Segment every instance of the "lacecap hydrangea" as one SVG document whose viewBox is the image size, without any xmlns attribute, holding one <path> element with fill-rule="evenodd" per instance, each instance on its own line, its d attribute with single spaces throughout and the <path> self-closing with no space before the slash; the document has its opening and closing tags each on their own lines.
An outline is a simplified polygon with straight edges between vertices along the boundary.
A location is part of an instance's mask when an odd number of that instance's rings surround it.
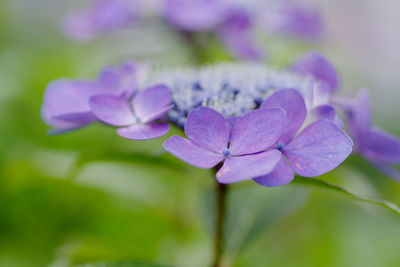
<svg viewBox="0 0 400 267">
<path fill-rule="evenodd" d="M 216 168 L 216 179 L 221 183 L 231 183 L 251 179 L 264 186 L 277 186 L 289 183 L 296 173 L 303 176 L 314 177 L 332 170 L 344 161 L 352 151 L 352 141 L 342 128 L 342 124 L 335 112 L 330 96 L 336 89 L 332 84 L 332 79 L 337 79 L 337 74 L 329 62 L 317 53 L 311 53 L 289 70 L 276 70 L 262 64 L 252 63 L 225 63 L 197 68 L 184 68 L 176 69 L 154 68 L 131 62 L 125 62 L 117 67 L 107 67 L 101 71 L 97 79 L 92 81 L 63 79 L 50 83 L 46 91 L 42 111 L 43 117 L 58 133 L 85 126 L 96 121 L 118 127 L 117 132 L 122 137 L 134 140 L 146 140 L 163 136 L 169 131 L 170 124 L 182 129 L 187 137 L 173 136 L 164 141 L 164 149 L 187 163 L 200 168 Z M 324 74 L 312 71 L 323 68 Z"/>
</svg>

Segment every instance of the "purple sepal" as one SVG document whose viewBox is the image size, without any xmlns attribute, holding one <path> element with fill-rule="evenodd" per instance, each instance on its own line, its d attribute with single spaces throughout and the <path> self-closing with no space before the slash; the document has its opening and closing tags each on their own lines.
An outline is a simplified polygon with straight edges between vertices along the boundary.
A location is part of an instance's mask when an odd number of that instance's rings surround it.
<svg viewBox="0 0 400 267">
<path fill-rule="evenodd" d="M 291 69 L 296 72 L 302 75 L 312 75 L 321 82 L 326 83 L 329 87 L 331 91 L 337 91 L 340 83 L 340 79 L 338 74 L 336 70 L 332 64 L 323 56 L 317 52 L 313 51 L 310 51 L 297 62 L 293 65 Z"/>
<path fill-rule="evenodd" d="M 307 110 L 302 96 L 294 89 L 288 88 L 279 90 L 267 98 L 261 106 L 262 107 L 279 107 L 285 110 L 286 116 L 285 126 L 282 134 L 279 138 L 279 142 L 288 143 L 301 127 L 302 126 L 307 115 Z"/>
<path fill-rule="evenodd" d="M 289 183 L 294 179 L 295 175 L 294 171 L 283 156 L 281 156 L 281 158 L 279 162 L 275 168 L 270 174 L 252 179 L 257 183 L 264 186 L 269 187 L 273 187 L 285 185 Z"/>
<path fill-rule="evenodd" d="M 352 151 L 353 142 L 347 134 L 333 123 L 325 120 L 321 120 L 313 123 L 307 127 L 284 148 L 283 152 L 294 170 L 298 174 L 307 177 L 314 177 L 325 173 L 335 168 L 345 160 L 349 156 Z"/>
</svg>

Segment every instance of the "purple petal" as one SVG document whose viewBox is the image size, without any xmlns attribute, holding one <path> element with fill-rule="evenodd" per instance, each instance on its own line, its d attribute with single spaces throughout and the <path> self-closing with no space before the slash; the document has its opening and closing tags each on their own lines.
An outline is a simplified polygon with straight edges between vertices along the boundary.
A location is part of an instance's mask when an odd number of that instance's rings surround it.
<svg viewBox="0 0 400 267">
<path fill-rule="evenodd" d="M 170 103 L 172 98 L 170 90 L 166 86 L 162 85 L 158 85 L 153 87 L 152 87 L 138 93 L 133 101 L 133 106 L 134 112 L 137 117 L 141 119 L 141 121 L 148 122 L 157 117 L 160 113 L 169 111 L 165 110 Z"/>
<path fill-rule="evenodd" d="M 216 153 L 220 153 L 223 149 L 227 147 L 229 139 L 229 135 L 230 131 L 228 122 L 223 115 L 216 111 L 210 108 L 206 107 L 200 107 L 189 112 L 185 125 L 185 133 L 189 140 L 190 140 L 197 145 L 202 148 Z"/>
<path fill-rule="evenodd" d="M 41 111 L 43 119 L 47 123 L 52 126 L 60 128 L 82 126 L 80 118 L 75 122 L 72 120 L 65 121 L 59 117 L 71 114 L 79 114 L 82 116 L 87 116 L 84 114 L 90 113 L 91 111 L 88 103 L 91 96 L 101 92 L 101 90 L 96 83 L 89 81 L 59 79 L 50 83 L 47 87 L 44 96 L 44 100 Z"/>
<path fill-rule="evenodd" d="M 315 108 L 311 111 L 311 115 L 313 116 L 313 121 L 322 120 L 320 119 L 325 119 L 329 121 L 333 122 L 336 116 L 336 112 L 332 105 L 323 105 Z"/>
<path fill-rule="evenodd" d="M 93 112 L 83 112 L 81 113 L 73 113 L 56 116 L 51 118 L 51 125 L 57 128 L 58 129 L 53 129 L 51 130 L 51 134 L 58 134 L 68 132 L 75 129 L 81 128 L 91 123 L 96 121 L 98 119 L 91 113 Z"/>
<path fill-rule="evenodd" d="M 303 75 L 312 75 L 319 80 L 324 82 L 328 84 L 331 91 L 336 91 L 339 86 L 339 75 L 334 67 L 327 59 L 317 52 L 312 51 L 308 53 L 293 66 L 292 70 L 297 72 Z"/>
<path fill-rule="evenodd" d="M 227 118 L 229 125 L 230 129 L 233 129 L 234 127 L 234 126 L 240 118 L 240 116 L 235 116 L 233 117 Z"/>
<path fill-rule="evenodd" d="M 118 66 L 107 66 L 101 71 L 99 75 L 98 80 L 101 86 L 104 90 L 105 94 L 109 93 L 118 96 L 123 96 L 128 99 L 135 93 L 137 87 L 138 73 L 142 67 L 132 62 L 125 62 Z"/>
<path fill-rule="evenodd" d="M 174 107 L 174 105 L 169 105 L 164 108 L 159 110 L 159 112 L 154 114 L 151 116 L 147 118 L 145 122 L 151 122 L 156 120 L 159 119 L 163 118 L 166 113 Z"/>
<path fill-rule="evenodd" d="M 264 108 L 252 111 L 239 118 L 231 132 L 230 147 L 232 155 L 241 155 L 255 153 L 265 150 L 274 144 L 278 139 L 281 136 L 285 122 L 285 113 L 283 109 L 279 108 Z"/>
<path fill-rule="evenodd" d="M 261 51 L 257 48 L 252 36 L 251 30 L 252 30 L 250 18 L 246 14 L 242 13 L 238 13 L 233 15 L 232 15 L 222 28 L 220 30 L 220 34 L 224 43 L 228 48 L 236 57 L 247 60 L 259 60 L 261 57 Z"/>
<path fill-rule="evenodd" d="M 334 124 L 325 120 L 321 120 L 313 123 L 306 128 L 287 145 L 284 149 L 284 153 L 295 172 L 306 177 L 314 177 L 325 173 L 335 168 L 346 159 L 352 150 L 352 141 L 345 132 Z"/>
<path fill-rule="evenodd" d="M 283 89 L 279 90 L 270 96 L 260 107 L 279 107 L 285 110 L 286 114 L 286 119 L 284 129 L 279 141 L 286 143 L 295 135 L 302 125 L 305 119 L 307 114 L 307 110 L 302 96 L 294 89 Z"/>
<path fill-rule="evenodd" d="M 257 177 L 265 175 L 273 171 L 273 170 L 278 163 L 281 157 L 280 151 L 274 149 L 265 152 L 243 156 L 234 157 L 230 157 L 226 158 L 224 164 L 221 168 L 216 175 L 217 180 L 221 183 L 232 183 Z"/>
<path fill-rule="evenodd" d="M 291 182 L 294 178 L 295 174 L 293 170 L 287 162 L 285 158 L 282 156 L 279 162 L 274 169 L 270 174 L 253 179 L 256 182 L 261 185 L 268 187 L 273 187 L 285 185 Z"/>
<path fill-rule="evenodd" d="M 180 136 L 173 136 L 166 141 L 165 141 L 163 145 L 166 150 L 170 153 L 189 164 L 200 168 L 204 168 L 208 169 L 213 167 L 223 160 L 223 156 L 221 154 L 217 154 L 201 148 L 192 142 Z"/>
<path fill-rule="evenodd" d="M 76 123 L 79 125 L 83 125 L 96 121 L 97 119 L 93 114 L 92 112 L 84 112 L 80 113 L 72 113 L 61 115 L 54 117 L 54 119 L 59 120 L 60 120 L 66 123 L 67 122 Z"/>
<path fill-rule="evenodd" d="M 222 1 L 214 0 L 196 0 L 192 1 L 178 0 L 165 0 L 165 15 L 168 21 L 183 30 L 190 31 L 208 31 L 212 30 L 220 24 L 225 20 L 226 6 Z"/>
<path fill-rule="evenodd" d="M 370 96 L 368 90 L 362 89 L 358 94 L 351 109 L 348 114 L 349 114 L 349 125 L 350 131 L 358 146 L 362 146 L 366 143 L 368 143 L 367 136 L 369 134 L 372 123 L 371 120 Z"/>
<path fill-rule="evenodd" d="M 329 105 L 321 105 L 311 110 L 310 115 L 310 122 L 314 122 L 320 120 L 327 120 L 334 123 L 334 124 L 340 128 L 343 128 L 343 123 L 341 119 L 337 116 L 336 111 L 333 106 Z"/>
<path fill-rule="evenodd" d="M 382 129 L 375 128 L 370 131 L 366 137 L 367 142 L 365 144 L 362 148 L 361 153 L 372 162 L 381 163 L 400 164 L 400 139 L 397 137 L 383 131 Z"/>
<path fill-rule="evenodd" d="M 133 114 L 130 106 L 128 102 L 123 98 L 109 95 L 100 95 L 90 98 L 90 106 L 94 115 L 100 120 L 108 124 L 115 126 L 124 126 L 132 124 L 136 122 L 136 119 Z"/>
<path fill-rule="evenodd" d="M 129 139 L 136 140 L 145 140 L 157 138 L 162 136 L 168 133 L 169 129 L 169 125 L 166 123 L 159 123 L 155 124 L 139 124 L 117 129 L 117 133 L 122 137 Z"/>
</svg>

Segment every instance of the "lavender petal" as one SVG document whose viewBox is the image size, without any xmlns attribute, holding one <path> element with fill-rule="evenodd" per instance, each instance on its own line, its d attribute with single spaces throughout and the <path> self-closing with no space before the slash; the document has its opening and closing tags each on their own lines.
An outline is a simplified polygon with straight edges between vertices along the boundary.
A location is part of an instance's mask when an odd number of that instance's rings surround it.
<svg viewBox="0 0 400 267">
<path fill-rule="evenodd" d="M 285 185 L 291 182 L 294 178 L 295 174 L 293 170 L 284 157 L 282 156 L 279 162 L 275 168 L 270 174 L 252 179 L 257 183 L 264 186 L 269 187 L 273 187 Z"/>
<path fill-rule="evenodd" d="M 157 124 L 139 124 L 121 128 L 117 129 L 117 133 L 122 137 L 129 139 L 136 140 L 147 140 L 157 138 L 162 136 L 168 133 L 169 129 L 169 125 L 166 123 L 159 123 Z"/>
<path fill-rule="evenodd" d="M 216 153 L 220 153 L 223 149 L 227 147 L 229 139 L 229 125 L 227 120 L 218 112 L 210 108 L 204 107 L 199 107 L 199 108 L 192 110 L 189 114 L 185 124 L 185 133 L 189 140 L 195 144 L 202 148 Z"/>
<path fill-rule="evenodd" d="M 168 110 L 165 110 L 170 103 L 172 98 L 170 90 L 166 86 L 162 85 L 158 85 L 153 87 L 152 87 L 138 93 L 133 100 L 133 107 L 135 115 L 139 118 L 144 122 L 148 122 L 152 119 L 157 118 L 157 115 Z"/>
<path fill-rule="evenodd" d="M 314 177 L 325 173 L 335 168 L 340 164 L 348 157 L 352 150 L 352 141 L 345 132 L 334 124 L 325 120 L 321 120 L 313 123 L 306 128 L 287 145 L 284 150 L 284 153 L 295 172 L 306 177 Z"/>
<path fill-rule="evenodd" d="M 319 80 L 324 82 L 328 84 L 331 91 L 335 91 L 338 89 L 340 81 L 339 76 L 336 70 L 332 64 L 324 57 L 320 54 L 314 51 L 308 53 L 295 64 L 292 66 L 292 70 L 302 75 L 312 75 Z"/>
<path fill-rule="evenodd" d="M 216 175 L 217 180 L 221 183 L 232 183 L 241 181 L 265 175 L 273 171 L 273 170 L 278 163 L 281 157 L 280 151 L 274 149 L 265 152 L 243 156 L 235 157 L 230 157 L 226 158 L 223 165 Z"/>
<path fill-rule="evenodd" d="M 265 150 L 275 143 L 281 135 L 284 128 L 285 120 L 285 113 L 283 109 L 279 108 L 262 108 L 250 112 L 239 118 L 232 129 L 230 141 L 230 148 L 232 155 L 241 155 L 255 153 Z"/>
<path fill-rule="evenodd" d="M 221 154 L 217 154 L 204 149 L 195 144 L 189 140 L 184 138 L 180 136 L 173 136 L 164 142 L 163 146 L 168 152 L 189 164 L 200 168 L 204 168 L 208 169 L 213 167 L 223 160 L 223 156 Z"/>
<path fill-rule="evenodd" d="M 285 143 L 289 142 L 294 135 L 295 135 L 302 125 L 307 115 L 307 110 L 302 96 L 294 89 L 289 88 L 279 90 L 270 96 L 260 107 L 279 107 L 285 110 L 286 114 L 286 119 L 284 129 L 282 134 L 278 141 Z"/>
<path fill-rule="evenodd" d="M 99 95 L 97 96 L 93 96 L 90 100 L 90 106 L 93 113 L 98 119 L 108 124 L 115 126 L 126 126 L 132 124 L 136 122 L 136 118 L 133 114 L 128 102 L 124 99 L 120 97 L 108 95 Z"/>
</svg>

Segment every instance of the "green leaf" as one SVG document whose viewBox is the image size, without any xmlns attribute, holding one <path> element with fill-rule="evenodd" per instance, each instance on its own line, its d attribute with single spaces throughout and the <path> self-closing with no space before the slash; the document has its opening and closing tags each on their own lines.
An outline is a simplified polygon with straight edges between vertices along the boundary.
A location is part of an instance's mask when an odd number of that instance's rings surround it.
<svg viewBox="0 0 400 267">
<path fill-rule="evenodd" d="M 106 262 L 94 263 L 90 263 L 82 265 L 77 266 L 79 267 L 171 267 L 171 265 L 166 265 L 162 264 L 154 263 L 139 261 L 122 261 L 120 262 Z"/>
<path fill-rule="evenodd" d="M 382 207 L 400 216 L 400 208 L 393 203 L 388 201 L 382 200 L 366 197 L 360 196 L 351 192 L 348 190 L 340 186 L 329 183 L 329 182 L 314 178 L 299 177 L 297 175 L 293 182 L 295 184 L 303 185 L 316 187 L 328 190 L 341 194 L 354 200 Z"/>
</svg>

